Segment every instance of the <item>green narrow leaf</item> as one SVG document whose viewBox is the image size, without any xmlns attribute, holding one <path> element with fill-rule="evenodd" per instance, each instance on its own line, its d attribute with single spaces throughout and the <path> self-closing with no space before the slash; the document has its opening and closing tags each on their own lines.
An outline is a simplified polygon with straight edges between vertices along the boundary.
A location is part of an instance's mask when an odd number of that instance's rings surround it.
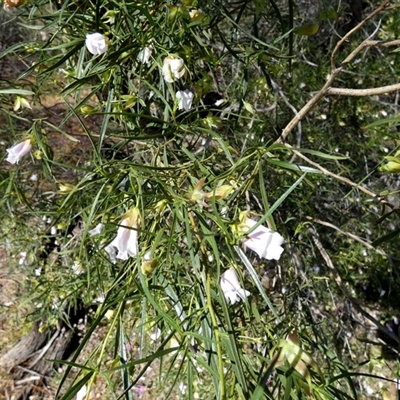
<svg viewBox="0 0 400 400">
<path fill-rule="evenodd" d="M 378 120 L 373 122 L 373 123 L 366 125 L 366 128 L 371 128 L 379 126 L 393 123 L 398 124 L 400 121 L 400 116 L 393 116 L 395 117 L 383 118 Z"/>
<path fill-rule="evenodd" d="M 314 150 L 301 148 L 292 148 L 295 150 L 301 153 L 311 154 L 324 159 L 335 160 L 345 160 L 350 158 L 351 157 L 345 156 L 338 156 L 329 154 Z"/>
<path fill-rule="evenodd" d="M 303 180 L 306 177 L 307 173 L 305 173 L 300 177 L 299 177 L 295 183 L 277 200 L 257 223 L 246 233 L 249 234 L 254 231 L 257 227 L 263 224 L 269 217 L 283 202 L 290 194 Z"/>
<path fill-rule="evenodd" d="M 319 170 L 311 167 L 305 166 L 303 166 L 296 164 L 288 162 L 275 159 L 267 158 L 266 161 L 271 164 L 275 165 L 288 170 L 301 171 L 299 172 L 312 173 L 320 174 L 323 173 Z"/>
<path fill-rule="evenodd" d="M 2 89 L 0 90 L 0 94 L 8 94 L 25 95 L 32 95 L 36 94 L 32 91 L 23 89 L 11 88 L 9 89 Z"/>
<path fill-rule="evenodd" d="M 317 33 L 319 29 L 319 24 L 311 22 L 309 22 L 295 29 L 294 30 L 295 33 L 302 36 L 309 36 L 313 35 Z"/>
<path fill-rule="evenodd" d="M 270 208 L 266 191 L 265 187 L 264 176 L 262 166 L 260 162 L 259 169 L 259 181 L 261 196 L 264 208 L 265 211 L 268 212 Z M 267 218 L 268 224 L 268 225 L 272 230 L 276 231 L 276 225 L 274 220 L 272 214 Z"/>
<path fill-rule="evenodd" d="M 373 247 L 380 245 L 380 244 L 388 241 L 394 238 L 400 234 L 400 228 L 398 228 L 393 231 L 383 236 L 382 236 L 371 243 Z"/>
<path fill-rule="evenodd" d="M 219 294 L 225 318 L 226 328 L 226 333 L 221 335 L 224 344 L 228 354 L 231 361 L 232 368 L 234 369 L 236 378 L 240 384 L 242 390 L 246 393 L 247 398 L 248 388 L 246 376 L 244 372 L 243 365 L 243 359 L 237 345 L 235 334 L 234 335 L 235 330 L 231 320 L 231 315 L 229 311 L 228 306 L 221 288 L 218 285 Z M 226 339 L 226 335 L 228 336 Z"/>
<path fill-rule="evenodd" d="M 66 391 L 66 393 L 62 396 L 60 400 L 72 400 L 74 397 L 85 384 L 91 379 L 95 372 L 96 371 L 91 371 L 87 373 L 86 373 L 84 377 Z"/>
<path fill-rule="evenodd" d="M 263 286 L 260 280 L 259 279 L 259 275 L 250 262 L 244 253 L 238 246 L 234 246 L 234 248 L 238 255 L 241 260 L 247 269 L 259 292 L 265 301 L 267 305 L 270 309 L 277 321 L 280 321 L 280 318 L 272 303 L 267 295 Z"/>
<path fill-rule="evenodd" d="M 124 393 L 126 400 L 132 400 L 131 384 L 129 374 L 128 368 L 126 367 L 127 361 L 126 346 L 124 330 L 122 319 L 122 311 L 118 317 L 118 321 L 119 343 L 119 354 L 121 367 L 121 373 L 124 390 Z"/>
<path fill-rule="evenodd" d="M 321 21 L 327 21 L 325 20 L 331 21 L 335 21 L 338 19 L 338 15 L 336 11 L 333 7 L 329 7 L 326 9 L 324 8 L 320 13 L 318 16 L 318 20 Z"/>
</svg>

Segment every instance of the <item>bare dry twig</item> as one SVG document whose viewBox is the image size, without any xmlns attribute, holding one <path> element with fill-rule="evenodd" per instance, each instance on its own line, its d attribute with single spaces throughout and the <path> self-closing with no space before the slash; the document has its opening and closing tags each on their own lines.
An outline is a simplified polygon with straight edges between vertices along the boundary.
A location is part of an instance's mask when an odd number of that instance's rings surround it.
<svg viewBox="0 0 400 400">
<path fill-rule="evenodd" d="M 321 90 L 314 95 L 289 123 L 282 132 L 281 136 L 274 143 L 283 143 L 286 138 L 294 128 L 311 110 L 322 98 L 328 95 L 364 96 L 376 95 L 395 91 L 400 89 L 400 83 L 378 88 L 365 89 L 333 88 L 331 87 L 337 76 L 347 64 L 351 62 L 363 49 L 371 47 L 384 47 L 397 46 L 400 44 L 400 40 L 395 40 L 387 42 L 371 40 L 369 38 L 364 41 L 346 57 L 339 67 L 335 67 L 335 57 L 339 49 L 347 40 L 351 35 L 357 31 L 368 21 L 385 9 L 390 0 L 385 0 L 381 5 L 355 27 L 346 34 L 336 45 L 331 56 L 331 72 L 326 82 Z"/>
<path fill-rule="evenodd" d="M 374 17 L 379 13 L 384 10 L 390 1 L 391 0 L 385 0 L 382 4 L 351 30 L 337 43 L 332 53 L 331 58 L 331 68 L 333 72 L 335 69 L 335 59 L 336 55 L 340 48 L 348 39 L 348 38 L 364 26 L 368 21 Z M 360 51 L 362 50 L 360 48 L 357 53 L 354 54 L 356 54 Z"/>
<path fill-rule="evenodd" d="M 347 96 L 364 97 L 369 96 L 380 95 L 391 92 L 395 91 L 400 90 L 400 83 L 395 84 L 376 88 L 360 89 L 335 88 L 332 87 L 327 89 L 325 95 L 340 95 Z"/>
<path fill-rule="evenodd" d="M 287 125 L 280 136 L 274 143 L 283 143 L 289 134 L 322 98 L 333 95 L 356 96 L 373 96 L 400 90 L 400 83 L 376 88 L 362 89 L 340 88 L 332 87 L 333 82 L 346 65 L 350 63 L 363 49 L 375 47 L 382 47 L 386 48 L 400 45 L 400 40 L 384 41 L 370 40 L 375 33 L 365 40 L 350 53 L 338 67 L 335 66 L 335 57 L 339 49 L 348 39 L 353 34 L 361 28 L 368 21 L 381 12 L 387 9 L 387 6 L 390 0 L 385 0 L 381 5 L 342 38 L 336 45 L 331 56 L 331 73 L 323 87 L 312 97 Z M 302 159 L 308 164 L 318 169 L 326 175 L 357 189 L 376 199 L 381 203 L 393 209 L 397 208 L 382 197 L 357 183 L 354 182 L 349 179 L 333 173 L 312 160 L 294 148 L 289 144 L 285 143 L 285 146 L 289 148 L 294 154 Z"/>
<path fill-rule="evenodd" d="M 369 249 L 375 251 L 379 254 L 383 255 L 387 255 L 386 254 L 383 250 L 379 249 L 376 248 L 369 243 L 353 233 L 341 230 L 341 229 L 333 224 L 326 221 L 324 221 L 307 216 L 306 218 L 311 221 L 327 227 L 331 228 L 344 235 L 349 237 L 354 240 L 358 242 Z"/>
<path fill-rule="evenodd" d="M 313 161 L 299 151 L 296 150 L 290 145 L 286 143 L 284 145 L 300 158 L 307 162 L 310 165 L 318 169 L 326 175 L 331 177 L 346 184 L 359 190 L 371 197 L 376 199 L 383 205 L 387 206 L 393 210 L 398 209 L 398 207 L 392 204 L 383 197 L 373 192 L 365 187 L 342 176 L 336 174 L 330 171 L 319 164 Z"/>
</svg>

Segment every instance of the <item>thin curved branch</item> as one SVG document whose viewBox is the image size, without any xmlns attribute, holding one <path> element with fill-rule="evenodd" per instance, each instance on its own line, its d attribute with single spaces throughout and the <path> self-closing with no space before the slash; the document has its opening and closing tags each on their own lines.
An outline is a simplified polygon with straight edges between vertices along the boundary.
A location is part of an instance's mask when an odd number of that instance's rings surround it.
<svg viewBox="0 0 400 400">
<path fill-rule="evenodd" d="M 290 133 L 297 125 L 311 110 L 322 98 L 328 95 L 370 96 L 371 95 L 381 94 L 398 90 L 400 89 L 400 84 L 396 84 L 374 89 L 347 89 L 333 88 L 331 87 L 338 74 L 342 71 L 343 67 L 355 58 L 364 48 L 373 47 L 387 47 L 400 45 L 400 40 L 395 40 L 387 42 L 383 41 L 370 40 L 372 35 L 361 43 L 358 47 L 349 54 L 339 67 L 335 67 L 334 59 L 336 54 L 343 43 L 354 33 L 358 30 L 368 21 L 380 12 L 386 9 L 386 7 L 390 0 L 385 0 L 382 4 L 342 38 L 336 45 L 331 56 L 331 73 L 322 89 L 314 95 L 289 123 L 282 132 L 280 136 L 274 143 L 282 143 Z"/>
<path fill-rule="evenodd" d="M 390 0 L 385 0 L 382 4 L 369 15 L 362 21 L 347 33 L 336 45 L 332 53 L 331 58 L 331 67 L 332 71 L 335 70 L 335 58 L 336 54 L 341 46 L 347 41 L 350 36 L 361 28 L 362 26 L 376 15 L 385 9 Z"/>
<path fill-rule="evenodd" d="M 335 230 L 341 234 L 347 236 L 363 245 L 364 246 L 369 249 L 376 252 L 381 255 L 386 256 L 387 256 L 385 252 L 382 250 L 373 246 L 368 242 L 353 233 L 341 230 L 340 228 L 329 222 L 320 220 L 306 215 L 306 219 L 315 223 L 331 228 Z"/>
<path fill-rule="evenodd" d="M 381 204 L 387 206 L 393 210 L 399 208 L 389 202 L 383 197 L 371 191 L 365 187 L 342 176 L 335 174 L 322 166 L 316 162 L 313 161 L 303 154 L 295 149 L 289 144 L 285 143 L 285 146 L 291 150 L 291 151 L 310 165 L 318 169 L 324 174 L 344 183 L 361 191 L 373 198 L 378 200 Z"/>
<path fill-rule="evenodd" d="M 289 134 L 294 128 L 308 113 L 319 100 L 326 96 L 326 93 L 332 84 L 337 75 L 341 70 L 341 68 L 337 68 L 335 73 L 330 76 L 325 84 L 321 90 L 309 100 L 309 101 L 293 118 L 285 128 L 282 132 L 281 136 L 274 143 L 283 143 L 283 142 Z"/>
<path fill-rule="evenodd" d="M 360 89 L 335 88 L 332 87 L 327 89 L 325 95 L 338 95 L 343 96 L 364 97 L 369 96 L 380 95 L 391 92 L 395 91 L 400 90 L 400 83 L 376 88 Z"/>
<path fill-rule="evenodd" d="M 342 63 L 342 66 L 349 63 L 354 59 L 356 55 L 366 48 L 377 47 L 383 47 L 385 48 L 393 46 L 400 46 L 400 40 L 395 40 L 387 42 L 388 41 L 382 41 L 370 40 L 368 39 L 364 41 L 351 52 Z"/>
</svg>

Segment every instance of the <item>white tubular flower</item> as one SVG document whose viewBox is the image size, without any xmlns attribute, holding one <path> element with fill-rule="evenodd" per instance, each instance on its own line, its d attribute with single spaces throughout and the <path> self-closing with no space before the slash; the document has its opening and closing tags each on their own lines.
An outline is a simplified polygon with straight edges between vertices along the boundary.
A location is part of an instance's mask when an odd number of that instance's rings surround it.
<svg viewBox="0 0 400 400">
<path fill-rule="evenodd" d="M 150 338 L 152 342 L 154 342 L 158 340 L 161 336 L 161 330 L 157 327 L 155 327 L 150 335 Z"/>
<path fill-rule="evenodd" d="M 275 232 L 270 229 L 260 225 L 243 240 L 243 244 L 248 248 L 254 251 L 262 258 L 269 260 L 276 259 L 274 260 L 279 260 L 282 253 L 284 249 L 281 245 L 284 243 L 284 239 L 279 233 Z M 248 231 L 258 222 L 246 217 L 243 223 L 247 228 Z"/>
<path fill-rule="evenodd" d="M 137 56 L 137 61 L 142 63 L 145 64 L 149 64 L 152 52 L 152 49 L 149 47 L 143 47 L 139 52 Z"/>
<path fill-rule="evenodd" d="M 137 230 L 140 216 L 138 208 L 134 208 L 126 213 L 123 218 L 118 229 L 116 238 L 108 245 L 104 248 L 109 254 L 111 261 L 114 263 L 116 259 L 127 260 L 129 257 L 134 256 L 138 253 L 138 234 Z M 117 255 L 115 256 L 116 251 L 118 251 Z"/>
<path fill-rule="evenodd" d="M 195 94 L 188 90 L 183 90 L 185 91 L 177 91 L 176 93 L 176 97 L 178 100 L 178 109 L 181 110 L 185 109 L 184 110 L 188 111 L 190 110 L 192 106 L 192 102 Z"/>
<path fill-rule="evenodd" d="M 27 256 L 27 252 L 25 251 L 23 251 L 19 253 L 20 258 L 18 263 L 19 265 L 23 265 L 25 261 Z"/>
<path fill-rule="evenodd" d="M 74 274 L 79 275 L 83 273 L 84 271 L 84 269 L 82 265 L 79 261 L 75 261 L 74 264 L 72 264 L 71 268 Z"/>
<path fill-rule="evenodd" d="M 222 273 L 220 281 L 220 286 L 228 303 L 232 304 L 232 305 L 241 300 L 245 300 L 250 294 L 250 292 L 241 288 L 236 272 L 233 268 L 232 268 Z"/>
<path fill-rule="evenodd" d="M 5 150 L 9 153 L 8 154 L 6 161 L 7 161 L 13 164 L 18 163 L 21 159 L 24 156 L 30 152 L 32 148 L 31 139 L 27 139 L 27 140 L 21 142 L 11 148 Z"/>
<path fill-rule="evenodd" d="M 166 82 L 170 82 L 171 83 L 181 78 L 185 73 L 184 65 L 184 61 L 179 57 L 173 57 L 169 56 L 164 59 L 162 70 L 162 73 Z"/>
<path fill-rule="evenodd" d="M 104 224 L 100 223 L 93 229 L 88 231 L 89 236 L 92 236 L 99 235 L 104 228 L 105 227 Z"/>
<path fill-rule="evenodd" d="M 76 400 L 82 400 L 86 398 L 87 390 L 87 388 L 85 384 L 84 386 L 82 386 L 80 390 L 78 392 L 76 396 Z"/>
<path fill-rule="evenodd" d="M 91 54 L 96 55 L 100 55 L 104 53 L 108 50 L 108 45 L 106 39 L 106 37 L 100 33 L 95 33 L 91 34 L 87 34 L 86 37 L 85 43 L 88 50 Z"/>
</svg>

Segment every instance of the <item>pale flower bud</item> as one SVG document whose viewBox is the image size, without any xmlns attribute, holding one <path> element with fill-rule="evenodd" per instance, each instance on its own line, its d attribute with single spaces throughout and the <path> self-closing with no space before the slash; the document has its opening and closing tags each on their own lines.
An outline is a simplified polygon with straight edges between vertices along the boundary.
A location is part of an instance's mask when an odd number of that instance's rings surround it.
<svg viewBox="0 0 400 400">
<path fill-rule="evenodd" d="M 88 105 L 84 105 L 80 107 L 80 112 L 85 116 L 89 115 L 95 111 L 95 107 Z"/>
<path fill-rule="evenodd" d="M 105 226 L 101 223 L 99 223 L 96 227 L 91 230 L 88 231 L 89 236 L 93 236 L 98 235 L 101 233 Z"/>
<path fill-rule="evenodd" d="M 193 189 L 193 191 L 188 194 L 188 198 L 189 197 L 191 201 L 196 202 L 200 205 L 203 206 L 207 206 L 207 204 L 203 201 L 205 193 L 201 190 L 205 184 L 205 178 L 201 178 Z"/>
<path fill-rule="evenodd" d="M 115 21 L 118 15 L 119 11 L 112 10 L 108 10 L 102 17 L 102 21 L 103 19 L 105 23 L 108 23 L 113 24 Z"/>
<path fill-rule="evenodd" d="M 383 158 L 388 162 L 384 165 L 380 165 L 379 170 L 383 172 L 398 173 L 400 172 L 400 151 L 399 151 L 395 153 L 395 156 L 387 156 Z"/>
<path fill-rule="evenodd" d="M 74 185 L 67 183 L 59 183 L 59 193 L 62 194 L 67 194 L 71 192 L 74 189 Z"/>
<path fill-rule="evenodd" d="M 87 34 L 86 37 L 85 43 L 88 50 L 91 54 L 96 55 L 100 55 L 104 53 L 108 50 L 108 45 L 105 36 L 99 33 L 94 33 L 92 34 Z"/>
<path fill-rule="evenodd" d="M 156 258 L 152 258 L 151 253 L 151 251 L 148 251 L 144 254 L 143 259 L 141 266 L 141 270 L 144 275 L 148 275 L 156 268 L 158 264 L 158 260 Z"/>
<path fill-rule="evenodd" d="M 191 9 L 189 12 L 190 17 L 192 22 L 200 20 L 203 18 L 204 18 L 205 15 L 201 9 Z"/>
<path fill-rule="evenodd" d="M 149 64 L 151 57 L 152 51 L 151 47 L 143 47 L 139 52 L 137 56 L 137 61 L 142 63 L 145 64 Z"/>
<path fill-rule="evenodd" d="M 13 110 L 16 112 L 17 111 L 22 107 L 25 108 L 32 109 L 29 102 L 24 98 L 19 96 L 18 95 L 14 104 Z"/>
</svg>

